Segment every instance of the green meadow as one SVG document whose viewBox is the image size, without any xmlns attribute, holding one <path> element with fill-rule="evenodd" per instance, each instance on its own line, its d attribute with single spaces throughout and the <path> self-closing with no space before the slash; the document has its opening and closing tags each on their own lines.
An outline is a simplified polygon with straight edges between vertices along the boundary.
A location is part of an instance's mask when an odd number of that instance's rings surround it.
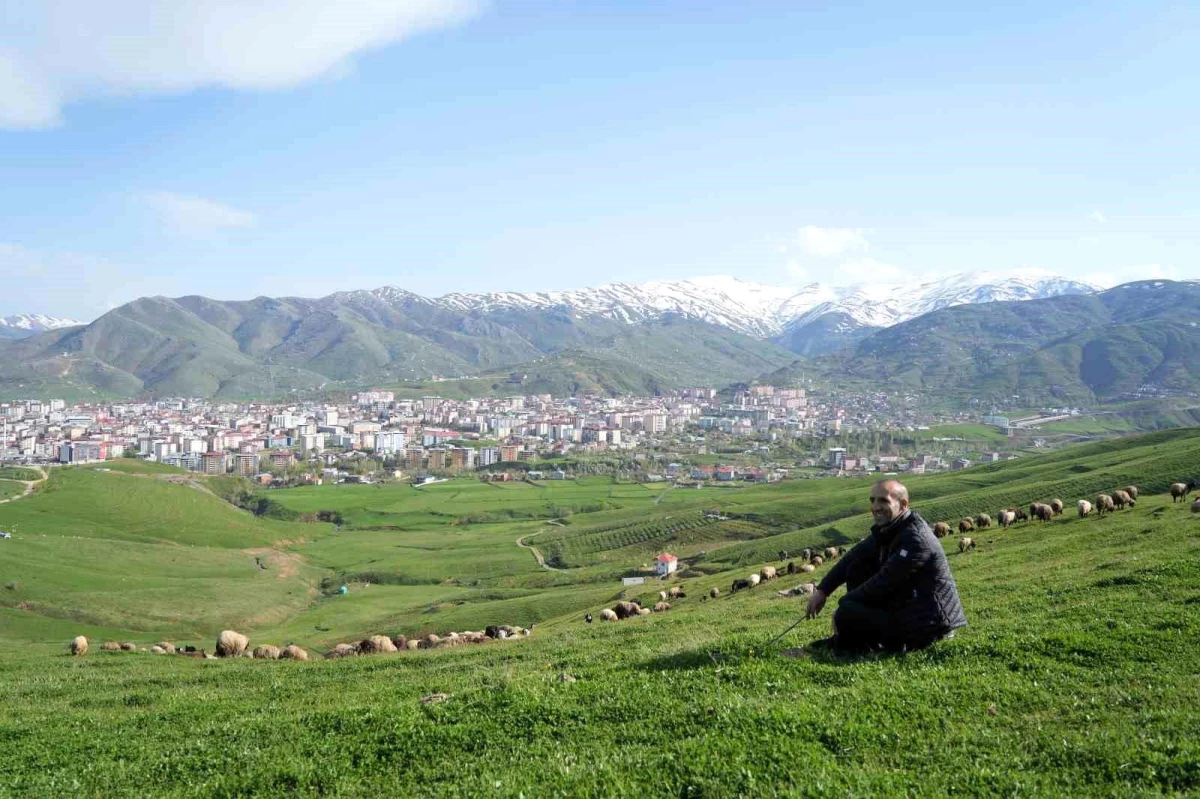
<svg viewBox="0 0 1200 799">
<path fill-rule="evenodd" d="M 1200 430 L 1186 428 L 1102 442 L 909 481 L 915 508 L 933 523 L 1060 496 L 1069 512 L 1053 521 L 977 531 L 978 550 L 959 555 L 955 536 L 943 540 L 971 623 L 953 639 L 908 656 L 792 660 L 777 652 L 828 634 L 828 611 L 770 647 L 767 642 L 799 618 L 804 604 L 775 594 L 802 581 L 788 577 L 730 596 L 730 582 L 803 547 L 852 542 L 867 533 L 867 480 L 837 479 L 691 489 L 623 484 L 607 478 L 489 485 L 468 478 L 423 487 L 343 485 L 269 491 L 266 496 L 299 513 L 337 512 L 341 524 L 286 522 L 253 515 L 221 501 L 200 479 L 131 462 L 54 470 L 33 495 L 0 506 L 0 528 L 15 534 L 0 544 L 0 795 L 300 794 L 725 796 L 734 795 L 1162 795 L 1200 792 L 1200 517 L 1164 493 L 1171 482 L 1200 477 Z M 239 629 L 257 643 L 298 643 L 312 650 L 317 662 L 217 661 L 97 651 L 104 639 L 149 644 L 161 639 L 207 647 L 223 628 Z M 529 639 L 332 661 L 318 659 L 332 644 L 376 633 L 410 635 L 478 628 L 495 623 L 537 625 Z M 650 598 L 659 584 L 623 588 L 621 577 L 640 575 L 664 549 L 680 555 L 687 565 L 673 581 L 688 592 L 669 612 L 610 624 L 585 624 L 582 617 L 620 598 Z M 1074 501 L 1129 484 L 1143 492 L 1135 508 L 1099 518 L 1077 518 Z M 77 633 L 93 640 L 88 657 L 70 658 L 65 645 Z M 701 602 L 711 586 L 726 595 Z"/>
</svg>

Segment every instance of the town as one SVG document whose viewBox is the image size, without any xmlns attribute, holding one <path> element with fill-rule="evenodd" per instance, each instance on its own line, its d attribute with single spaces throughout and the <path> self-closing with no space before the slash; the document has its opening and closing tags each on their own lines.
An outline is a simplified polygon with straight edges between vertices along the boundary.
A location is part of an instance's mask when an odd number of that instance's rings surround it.
<svg viewBox="0 0 1200 799">
<path fill-rule="evenodd" d="M 77 464 L 130 456 L 208 475 L 235 473 L 266 485 L 331 482 L 426 481 L 479 471 L 492 479 L 507 479 L 513 472 L 551 479 L 616 470 L 638 481 L 772 481 L 785 478 L 863 474 L 871 471 L 922 473 L 1017 457 L 1008 419 L 988 416 L 983 424 L 965 414 L 926 414 L 915 411 L 917 398 L 872 394 L 822 397 L 801 389 L 756 385 L 722 393 L 713 388 L 690 388 L 655 397 L 556 397 L 544 395 L 456 400 L 435 396 L 405 399 L 388 390 L 365 390 L 341 402 L 311 403 L 221 402 L 182 398 L 68 405 L 63 399 L 30 400 L 0 404 L 0 462 Z M 975 436 L 936 435 L 939 430 L 954 433 L 974 429 Z"/>
</svg>

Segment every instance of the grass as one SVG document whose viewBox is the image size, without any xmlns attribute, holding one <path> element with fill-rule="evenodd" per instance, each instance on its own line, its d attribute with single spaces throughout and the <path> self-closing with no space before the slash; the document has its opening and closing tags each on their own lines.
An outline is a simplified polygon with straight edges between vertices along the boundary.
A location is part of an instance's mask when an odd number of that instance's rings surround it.
<svg viewBox="0 0 1200 799">
<path fill-rule="evenodd" d="M 909 482 L 917 509 L 932 521 L 1058 496 L 1068 500 L 1131 483 L 1143 488 L 1136 508 L 1111 515 L 980 531 L 978 551 L 948 556 L 971 624 L 953 640 L 910 656 L 793 662 L 774 652 L 828 634 L 827 618 L 804 624 L 774 649 L 763 645 L 797 618 L 801 605 L 773 594 L 798 578 L 702 603 L 699 596 L 776 559 L 778 550 L 855 539 L 866 531 L 866 480 L 813 480 L 724 490 L 661 490 L 603 480 L 497 486 L 462 480 L 425 487 L 328 486 L 269 492 L 296 510 L 337 509 L 348 520 L 340 527 L 263 520 L 229 506 L 175 476 L 55 469 L 43 492 L 0 507 L 0 527 L 18 534 L 0 545 L 0 674 L 7 700 L 0 704 L 0 794 L 45 795 L 71 790 L 92 794 L 216 794 L 270 793 L 723 796 L 728 795 L 1017 793 L 1063 795 L 1139 795 L 1200 792 L 1200 518 L 1164 495 L 1167 483 L 1194 475 L 1200 430 L 1178 430 L 1097 443 Z M 96 652 L 81 660 L 62 655 L 71 635 L 149 643 L 164 638 L 206 646 L 223 626 L 247 631 L 254 643 L 295 641 L 318 650 L 372 632 L 411 634 L 536 621 L 532 638 L 483 646 L 314 663 L 194 660 Z M 622 589 L 618 580 L 665 547 L 685 554 L 687 594 L 670 612 L 613 624 L 584 624 L 581 617 L 623 596 L 649 597 L 658 586 Z M 533 544 L 569 568 L 547 572 L 515 540 L 534 532 Z M 418 699 L 439 691 L 450 700 L 425 707 Z"/>
<path fill-rule="evenodd" d="M 11 480 L 0 479 L 0 500 L 8 499 L 12 497 L 21 495 L 25 489 L 25 484 Z"/>
<path fill-rule="evenodd" d="M 0 467 L 0 479 L 26 481 L 32 481 L 40 479 L 41 476 L 37 470 L 19 467 Z"/>
</svg>

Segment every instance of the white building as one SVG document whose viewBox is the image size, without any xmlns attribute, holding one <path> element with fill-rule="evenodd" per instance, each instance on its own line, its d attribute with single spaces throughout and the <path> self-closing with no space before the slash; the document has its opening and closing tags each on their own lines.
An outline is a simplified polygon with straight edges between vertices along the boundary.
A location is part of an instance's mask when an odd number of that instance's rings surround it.
<svg viewBox="0 0 1200 799">
<path fill-rule="evenodd" d="M 676 571 L 678 567 L 678 559 L 676 555 L 669 553 L 662 553 L 655 560 L 655 571 L 656 575 L 663 576 L 670 574 Z"/>
</svg>

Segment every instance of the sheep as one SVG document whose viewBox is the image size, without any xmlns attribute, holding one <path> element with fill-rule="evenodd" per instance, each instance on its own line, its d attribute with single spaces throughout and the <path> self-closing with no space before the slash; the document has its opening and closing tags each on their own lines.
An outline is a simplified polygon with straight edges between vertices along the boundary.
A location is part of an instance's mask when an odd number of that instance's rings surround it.
<svg viewBox="0 0 1200 799">
<path fill-rule="evenodd" d="M 1133 500 L 1137 500 L 1139 493 L 1139 488 L 1135 485 L 1126 486 L 1124 490 L 1128 493 Z"/>
<path fill-rule="evenodd" d="M 968 549 L 973 550 L 976 548 L 976 543 L 971 537 L 962 537 L 959 541 L 959 550 L 960 554 L 968 550 Z"/>
<path fill-rule="evenodd" d="M 1018 507 L 1009 509 L 1014 512 L 1016 517 L 1016 521 L 1028 521 L 1029 517 L 1026 513 L 1023 508 Z"/>
<path fill-rule="evenodd" d="M 414 651 L 420 649 L 420 640 L 414 638 L 406 641 L 406 645 L 405 648 L 410 651 Z"/>
<path fill-rule="evenodd" d="M 421 648 L 434 648 L 440 643 L 441 639 L 439 636 L 433 633 L 428 633 L 421 641 Z M 508 636 L 510 632 L 502 628 L 498 632 L 497 637 L 504 638 Z"/>
<path fill-rule="evenodd" d="M 638 615 L 638 611 L 640 607 L 636 602 L 622 601 L 615 604 L 613 610 L 619 619 L 623 619 Z"/>
<path fill-rule="evenodd" d="M 69 645 L 69 650 L 73 656 L 85 656 L 89 648 L 89 642 L 85 636 L 80 635 L 74 638 Z"/>
<path fill-rule="evenodd" d="M 731 589 L 731 593 L 750 588 L 751 586 L 750 581 L 745 579 L 735 579 L 732 584 Z"/>
<path fill-rule="evenodd" d="M 163 649 L 166 654 L 175 654 L 176 649 L 172 643 L 167 641 L 160 641 L 157 645 Z"/>
<path fill-rule="evenodd" d="M 772 566 L 764 566 L 761 570 L 760 574 L 763 581 L 768 581 L 774 579 L 777 575 L 776 569 Z"/>
<path fill-rule="evenodd" d="M 749 585 L 751 589 L 759 585 L 761 581 L 760 574 L 755 573 L 748 576 Z"/>
<path fill-rule="evenodd" d="M 300 661 L 309 661 L 309 656 L 308 652 L 300 647 L 293 644 L 289 644 L 284 648 L 280 654 L 280 659 L 288 659 Z"/>
<path fill-rule="evenodd" d="M 991 516 L 985 513 L 978 514 L 974 520 L 977 528 L 982 529 L 991 527 L 992 521 Z"/>
<path fill-rule="evenodd" d="M 121 651 L 120 643 L 109 641 L 102 644 L 100 648 L 103 651 Z"/>
<path fill-rule="evenodd" d="M 777 594 L 781 597 L 787 598 L 795 596 L 800 596 L 811 595 L 815 589 L 815 584 L 810 582 L 801 584 L 789 589 L 777 591 Z"/>
<path fill-rule="evenodd" d="M 1198 497 L 1192 502 L 1190 510 L 1194 514 L 1200 514 L 1200 497 Z"/>
<path fill-rule="evenodd" d="M 600 611 L 600 617 L 601 621 L 617 621 L 618 619 L 617 614 L 611 609 L 606 608 Z"/>
<path fill-rule="evenodd" d="M 1101 516 L 1108 512 L 1112 512 L 1114 509 L 1114 502 L 1112 497 L 1106 494 L 1099 494 L 1095 504 L 1097 512 Z"/>
<path fill-rule="evenodd" d="M 1015 513 L 1011 511 L 1005 510 L 998 513 L 998 520 L 1001 527 L 1006 528 L 1015 522 L 1016 518 Z"/>
<path fill-rule="evenodd" d="M 835 546 L 826 548 L 823 553 L 824 558 L 828 560 L 836 560 L 841 554 L 841 549 Z"/>
<path fill-rule="evenodd" d="M 933 532 L 936 538 L 940 538 L 944 537 L 950 533 L 950 527 L 948 523 L 944 522 L 936 522 L 933 527 Z"/>
<path fill-rule="evenodd" d="M 397 650 L 402 650 L 406 648 L 407 640 L 406 635 L 398 634 L 393 637 L 392 641 Z"/>
<path fill-rule="evenodd" d="M 1050 521 L 1053 515 L 1052 509 L 1049 505 L 1042 503 L 1033 503 L 1030 507 L 1030 514 L 1035 518 L 1045 522 Z"/>
<path fill-rule="evenodd" d="M 253 659 L 279 659 L 281 655 L 280 649 L 272 645 L 262 645 L 257 647 L 253 651 Z"/>
<path fill-rule="evenodd" d="M 712 587 L 709 592 L 709 596 L 713 599 L 719 598 L 720 594 L 719 588 L 715 587 Z"/>
<path fill-rule="evenodd" d="M 677 586 L 672 586 L 667 593 L 667 597 L 661 601 L 666 601 L 666 599 L 675 599 L 683 597 L 683 591 L 681 587 Z"/>
<path fill-rule="evenodd" d="M 1092 509 L 1092 505 L 1089 501 L 1081 499 L 1077 503 L 1078 514 L 1081 519 L 1091 514 Z"/>
<path fill-rule="evenodd" d="M 789 561 L 786 568 L 786 572 L 789 576 L 795 574 L 797 569 L 795 561 Z"/>
<path fill-rule="evenodd" d="M 666 601 L 668 597 L 667 591 L 658 591 L 659 601 Z"/>
<path fill-rule="evenodd" d="M 802 550 L 800 559 L 803 561 L 810 561 L 813 555 L 813 551 L 809 548 L 806 548 Z"/>
<path fill-rule="evenodd" d="M 969 518 L 964 518 L 960 520 L 958 527 L 960 533 L 972 532 L 975 528 L 973 519 Z"/>
<path fill-rule="evenodd" d="M 639 615 L 650 615 L 652 611 L 648 608 L 643 607 L 639 609 Z M 659 605 L 665 605 L 669 608 L 668 604 L 664 602 L 656 603 L 656 607 Z"/>
<path fill-rule="evenodd" d="M 121 651 L 136 651 L 136 645 L 131 642 L 122 642 L 119 644 Z"/>
<path fill-rule="evenodd" d="M 224 630 L 218 636 L 216 642 L 216 655 L 219 657 L 238 657 L 245 653 L 249 643 L 249 639 L 245 636 L 232 630 Z"/>
<path fill-rule="evenodd" d="M 347 657 L 353 657 L 359 654 L 358 648 L 355 645 L 347 643 L 339 643 L 333 649 L 325 655 L 327 659 L 335 659 Z"/>
<path fill-rule="evenodd" d="M 1137 504 L 1125 490 L 1115 490 L 1112 495 L 1115 509 L 1123 509 L 1126 507 L 1132 507 Z"/>
<path fill-rule="evenodd" d="M 814 572 L 816 570 L 816 566 L 810 563 L 807 563 L 800 566 L 799 569 L 801 572 L 808 573 Z"/>
<path fill-rule="evenodd" d="M 149 652 L 158 655 L 164 655 L 168 652 L 162 647 L 158 645 L 154 645 L 149 648 Z"/>
<path fill-rule="evenodd" d="M 780 562 L 788 560 L 789 555 L 786 550 L 780 550 L 779 554 L 779 558 Z"/>
<path fill-rule="evenodd" d="M 1170 485 L 1169 490 L 1173 503 L 1181 500 L 1186 501 L 1186 496 L 1189 490 L 1189 484 L 1185 483 L 1175 483 Z"/>
<path fill-rule="evenodd" d="M 669 611 L 671 608 L 670 604 L 666 602 L 657 602 L 653 607 L 653 612 L 657 613 Z"/>
<path fill-rule="evenodd" d="M 1054 515 L 1056 516 L 1061 515 L 1064 511 L 1065 506 L 1061 499 L 1055 498 L 1049 504 Z"/>
<path fill-rule="evenodd" d="M 821 566 L 824 562 L 824 558 L 819 555 L 815 555 L 811 561 L 811 565 L 815 568 Z"/>
</svg>

